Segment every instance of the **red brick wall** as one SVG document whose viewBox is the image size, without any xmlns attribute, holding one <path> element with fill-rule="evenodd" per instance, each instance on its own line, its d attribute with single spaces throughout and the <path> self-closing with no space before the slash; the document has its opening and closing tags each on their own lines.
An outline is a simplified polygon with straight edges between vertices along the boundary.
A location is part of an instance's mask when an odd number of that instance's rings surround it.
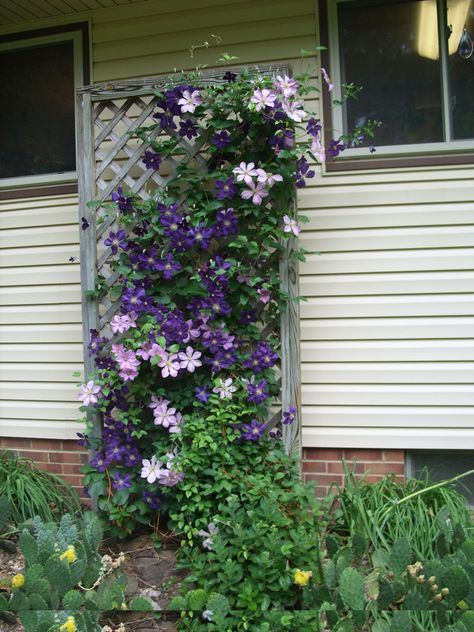
<svg viewBox="0 0 474 632">
<path fill-rule="evenodd" d="M 379 480 L 383 475 L 391 473 L 404 477 L 405 473 L 405 455 L 403 450 L 352 449 L 346 448 L 303 448 L 303 475 L 305 481 L 315 480 L 317 495 L 322 497 L 327 494 L 332 483 L 344 485 L 343 458 L 351 468 L 354 460 L 357 474 L 367 473 L 365 480 L 370 483 Z M 80 495 L 84 498 L 81 471 L 81 465 L 87 462 L 87 452 L 73 440 L 33 439 L 0 438 L 0 447 L 33 460 L 39 468 L 59 475 L 72 485 Z"/>
<path fill-rule="evenodd" d="M 20 456 L 26 457 L 33 460 L 39 469 L 51 472 L 60 476 L 73 486 L 80 496 L 84 497 L 81 470 L 82 464 L 87 463 L 88 457 L 86 451 L 73 440 L 35 439 L 5 438 L 0 438 L 0 448 L 9 450 Z"/>
<path fill-rule="evenodd" d="M 395 474 L 403 478 L 405 474 L 405 454 L 403 450 L 331 448 L 303 448 L 303 476 L 305 481 L 315 480 L 316 484 L 316 492 L 319 497 L 326 496 L 333 482 L 341 486 L 344 484 L 344 472 L 343 459 L 352 470 L 354 460 L 356 474 L 366 474 L 364 480 L 368 482 L 376 482 L 386 474 Z"/>
</svg>

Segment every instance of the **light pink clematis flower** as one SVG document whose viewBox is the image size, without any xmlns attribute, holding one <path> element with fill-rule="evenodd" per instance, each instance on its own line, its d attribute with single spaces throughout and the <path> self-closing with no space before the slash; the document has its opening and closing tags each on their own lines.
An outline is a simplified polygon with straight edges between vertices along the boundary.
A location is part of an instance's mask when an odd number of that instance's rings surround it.
<svg viewBox="0 0 474 632">
<path fill-rule="evenodd" d="M 258 170 L 255 167 L 255 163 L 251 162 L 247 164 L 245 162 L 241 162 L 239 166 L 233 169 L 233 172 L 236 176 L 236 181 L 240 182 L 244 181 L 247 185 L 252 182 L 252 178 L 258 174 Z"/>
<path fill-rule="evenodd" d="M 320 163 L 324 163 L 326 160 L 326 151 L 324 145 L 320 142 L 319 138 L 315 138 L 312 143 L 311 147 L 311 151 L 315 158 L 319 160 Z"/>
<path fill-rule="evenodd" d="M 177 354 L 169 354 L 165 353 L 161 355 L 162 361 L 157 365 L 162 369 L 161 374 L 165 379 L 167 376 L 176 377 L 180 368 L 180 364 L 177 360 L 178 357 Z"/>
<path fill-rule="evenodd" d="M 141 348 L 136 351 L 136 355 L 142 357 L 143 360 L 147 360 L 157 355 L 161 355 L 165 352 L 163 348 L 156 343 L 153 343 L 148 341 L 143 344 Z"/>
<path fill-rule="evenodd" d="M 176 408 L 168 408 L 166 404 L 162 404 L 162 405 L 154 409 L 153 413 L 154 417 L 154 424 L 163 426 L 165 428 L 169 428 L 169 426 L 176 424 Z"/>
<path fill-rule="evenodd" d="M 278 174 L 273 174 L 265 172 L 262 168 L 257 169 L 258 175 L 257 180 L 261 183 L 270 188 L 277 182 L 283 181 L 283 177 Z"/>
<path fill-rule="evenodd" d="M 196 107 L 202 103 L 202 99 L 198 90 L 195 90 L 191 93 L 188 89 L 183 92 L 183 98 L 179 99 L 178 103 L 181 107 L 181 112 L 184 113 L 188 112 L 190 113 L 194 113 Z"/>
<path fill-rule="evenodd" d="M 242 191 L 241 196 L 244 199 L 252 199 L 253 204 L 257 205 L 261 204 L 264 198 L 268 196 L 268 192 L 265 188 L 263 184 L 259 182 L 256 183 L 252 181 L 251 183 L 247 185 L 249 188 Z"/>
<path fill-rule="evenodd" d="M 178 357 L 180 361 L 180 368 L 185 369 L 193 374 L 194 370 L 203 364 L 199 359 L 202 355 L 200 351 L 196 351 L 190 346 L 188 346 L 185 352 L 179 352 Z"/>
<path fill-rule="evenodd" d="M 284 226 L 283 231 L 288 233 L 292 232 L 295 236 L 298 236 L 301 230 L 297 222 L 297 220 L 290 218 L 288 215 L 284 215 L 283 219 L 284 221 Z"/>
<path fill-rule="evenodd" d="M 85 406 L 96 404 L 98 401 L 98 396 L 102 389 L 101 385 L 97 385 L 91 380 L 85 384 L 81 385 L 80 390 L 76 398 L 81 401 Z"/>
<path fill-rule="evenodd" d="M 128 329 L 132 328 L 136 328 L 136 321 L 137 315 L 134 311 L 129 314 L 119 315 L 114 316 L 111 321 L 111 326 L 113 333 L 125 333 Z"/>
<path fill-rule="evenodd" d="M 148 407 L 152 409 L 154 409 L 162 405 L 166 406 L 170 403 L 169 400 L 164 399 L 164 398 L 153 395 L 151 399 L 150 403 Z"/>
<path fill-rule="evenodd" d="M 169 487 L 172 487 L 176 485 L 184 479 L 184 472 L 177 472 L 173 470 L 169 469 L 161 469 L 158 478 L 158 482 L 162 485 Z"/>
<path fill-rule="evenodd" d="M 284 75 L 283 77 L 277 76 L 274 86 L 278 92 L 282 93 L 284 97 L 288 98 L 295 95 L 297 91 L 298 87 L 298 82 L 294 79 Z"/>
<path fill-rule="evenodd" d="M 213 393 L 218 393 L 221 399 L 232 399 L 233 394 L 237 389 L 233 384 L 231 377 L 225 380 L 219 379 L 219 384 L 213 388 Z"/>
<path fill-rule="evenodd" d="M 258 89 L 254 91 L 253 95 L 250 100 L 255 106 L 256 111 L 259 112 L 265 107 L 273 108 L 274 107 L 277 96 L 273 91 L 266 89 L 258 90 Z"/>
<path fill-rule="evenodd" d="M 266 304 L 270 301 L 271 297 L 271 293 L 270 290 L 264 288 L 260 288 L 256 291 L 260 296 L 259 301 L 265 304 Z"/>
<path fill-rule="evenodd" d="M 325 68 L 321 68 L 321 74 L 328 87 L 328 91 L 330 92 L 334 90 L 334 84 L 332 84 L 328 74 Z"/>
<path fill-rule="evenodd" d="M 156 460 L 156 456 L 152 456 L 151 460 L 143 459 L 142 464 L 141 477 L 146 478 L 148 483 L 154 483 L 158 478 L 162 470 L 162 463 Z"/>
<path fill-rule="evenodd" d="M 137 377 L 138 373 L 138 371 L 136 367 L 132 366 L 123 366 L 119 372 L 119 376 L 125 381 L 132 381 Z"/>
<path fill-rule="evenodd" d="M 302 122 L 307 116 L 307 113 L 302 109 L 300 109 L 302 105 L 299 101 L 293 101 L 289 102 L 285 101 L 281 104 L 283 109 L 286 113 L 289 118 L 298 123 Z"/>
</svg>

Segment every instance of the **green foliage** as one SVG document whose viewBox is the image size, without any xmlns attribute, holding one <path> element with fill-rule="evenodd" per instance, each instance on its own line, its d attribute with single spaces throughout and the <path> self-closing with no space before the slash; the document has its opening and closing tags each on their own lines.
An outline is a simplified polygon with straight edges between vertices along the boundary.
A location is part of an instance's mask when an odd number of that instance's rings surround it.
<svg viewBox="0 0 474 632">
<path fill-rule="evenodd" d="M 365 593 L 363 576 L 354 568 L 345 568 L 340 579 L 340 594 L 344 603 L 349 610 L 363 610 L 365 605 Z"/>
<path fill-rule="evenodd" d="M 7 534 L 7 527 L 9 523 L 11 515 L 11 505 L 8 499 L 4 496 L 0 496 L 0 548 L 8 552 L 12 553 L 16 553 L 16 548 L 15 544 L 6 538 L 1 536 Z"/>
<path fill-rule="evenodd" d="M 10 504 L 10 519 L 14 524 L 18 525 L 36 516 L 46 521 L 55 521 L 62 513 L 79 511 L 80 503 L 78 495 L 64 480 L 54 474 L 37 469 L 31 460 L 16 456 L 8 451 L 1 451 L 0 456 L 0 497 L 4 497 Z"/>
<path fill-rule="evenodd" d="M 377 482 L 370 484 L 364 483 L 364 477 L 357 477 L 348 464 L 345 464 L 345 486 L 338 491 L 338 509 L 334 512 L 335 522 L 334 531 L 346 537 L 350 534 L 359 533 L 366 537 L 371 548 L 378 553 L 391 551 L 394 543 L 402 537 L 409 542 L 416 559 L 429 559 L 446 552 L 446 533 L 451 522 L 459 525 L 459 536 L 463 530 L 472 528 L 465 497 L 456 490 L 453 479 L 434 484 L 427 476 L 421 480 L 409 479 L 404 482 L 392 476 L 387 476 Z M 446 518 L 450 516 L 450 524 L 446 523 Z"/>
</svg>

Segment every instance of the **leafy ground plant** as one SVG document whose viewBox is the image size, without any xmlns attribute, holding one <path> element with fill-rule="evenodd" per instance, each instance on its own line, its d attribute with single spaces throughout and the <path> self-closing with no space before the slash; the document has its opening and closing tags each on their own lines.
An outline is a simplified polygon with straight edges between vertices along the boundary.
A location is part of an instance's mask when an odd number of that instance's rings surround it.
<svg viewBox="0 0 474 632">
<path fill-rule="evenodd" d="M 11 507 L 10 520 L 17 525 L 37 516 L 46 521 L 53 521 L 66 512 L 77 512 L 80 508 L 80 501 L 78 496 L 72 488 L 61 478 L 51 473 L 39 470 L 31 460 L 16 456 L 8 451 L 2 451 L 0 455 L 0 496 L 5 497 Z"/>
<path fill-rule="evenodd" d="M 338 489 L 336 517 L 333 529 L 343 534 L 363 533 L 375 552 L 388 551 L 398 538 L 404 538 L 408 540 L 419 559 L 424 559 L 433 555 L 437 549 L 435 543 L 440 527 L 435 518 L 444 506 L 452 521 L 461 524 L 467 529 L 471 529 L 472 525 L 465 497 L 455 489 L 455 478 L 435 483 L 426 475 L 424 479 L 409 479 L 404 482 L 392 476 L 386 476 L 378 482 L 368 485 L 352 471 L 350 465 L 345 463 L 345 486 Z"/>
</svg>

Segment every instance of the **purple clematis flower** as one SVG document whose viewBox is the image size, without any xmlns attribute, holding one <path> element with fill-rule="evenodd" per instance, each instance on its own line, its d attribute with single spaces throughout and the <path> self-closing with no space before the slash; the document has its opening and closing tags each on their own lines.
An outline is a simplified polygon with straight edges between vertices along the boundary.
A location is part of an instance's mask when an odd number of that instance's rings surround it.
<svg viewBox="0 0 474 632">
<path fill-rule="evenodd" d="M 178 132 L 179 136 L 188 138 L 190 141 L 194 137 L 198 137 L 198 128 L 196 124 L 190 119 L 186 119 L 185 121 L 181 121 L 179 124 L 180 127 Z"/>
<path fill-rule="evenodd" d="M 142 494 L 142 500 L 153 510 L 157 510 L 161 508 L 163 498 L 159 495 L 155 494 L 149 490 L 145 490 Z"/>
<path fill-rule="evenodd" d="M 143 157 L 142 161 L 148 169 L 152 169 L 158 171 L 160 167 L 162 161 L 161 156 L 157 153 L 150 150 L 146 150 Z"/>
<path fill-rule="evenodd" d="M 231 142 L 231 137 L 229 133 L 225 130 L 214 134 L 210 142 L 215 145 L 219 150 L 224 150 Z"/>
<path fill-rule="evenodd" d="M 221 201 L 228 198 L 229 199 L 233 198 L 237 192 L 237 189 L 233 181 L 232 177 L 227 178 L 229 179 L 223 180 L 216 180 L 215 184 L 216 188 L 216 198 Z"/>
<path fill-rule="evenodd" d="M 241 428 L 241 437 L 249 441 L 257 441 L 261 439 L 265 431 L 267 424 L 265 423 L 259 423 L 257 419 L 253 419 L 250 424 L 243 424 Z"/>
<path fill-rule="evenodd" d="M 110 233 L 107 239 L 104 240 L 104 245 L 111 248 L 112 254 L 117 254 L 119 247 L 125 250 L 128 248 L 128 242 L 126 241 L 127 235 L 125 230 L 121 229 L 117 233 L 111 232 Z"/>
<path fill-rule="evenodd" d="M 199 401 L 203 403 L 207 403 L 208 400 L 211 395 L 210 394 L 205 386 L 197 386 L 195 390 L 196 398 Z"/>
<path fill-rule="evenodd" d="M 132 487 L 131 475 L 118 472 L 117 471 L 114 475 L 112 482 L 112 487 L 116 490 L 120 490 Z"/>
<path fill-rule="evenodd" d="M 261 379 L 256 385 L 250 382 L 247 384 L 248 396 L 248 401 L 258 404 L 262 402 L 268 398 L 268 393 L 266 389 L 267 387 L 267 383 L 265 379 Z"/>
<path fill-rule="evenodd" d="M 222 237 L 238 234 L 238 219 L 235 213 L 233 207 L 217 212 L 216 216 L 215 235 Z"/>
<path fill-rule="evenodd" d="M 133 210 L 133 201 L 131 197 L 126 197 L 124 196 L 122 187 L 118 187 L 116 192 L 112 192 L 111 197 L 114 202 L 117 203 L 119 210 L 123 212 L 129 212 Z"/>
<path fill-rule="evenodd" d="M 283 424 L 288 425 L 290 425 L 296 420 L 297 416 L 297 412 L 296 408 L 292 406 L 286 411 L 284 411 L 283 416 Z"/>
<path fill-rule="evenodd" d="M 200 224 L 198 226 L 190 228 L 187 234 L 189 238 L 203 250 L 206 250 L 209 246 L 215 230 L 211 227 L 206 228 L 206 227 Z"/>
<path fill-rule="evenodd" d="M 167 253 L 164 259 L 160 260 L 156 265 L 156 269 L 162 271 L 164 280 L 169 280 L 173 278 L 175 274 L 181 270 L 182 266 L 179 262 L 175 261 L 171 253 Z"/>
</svg>

